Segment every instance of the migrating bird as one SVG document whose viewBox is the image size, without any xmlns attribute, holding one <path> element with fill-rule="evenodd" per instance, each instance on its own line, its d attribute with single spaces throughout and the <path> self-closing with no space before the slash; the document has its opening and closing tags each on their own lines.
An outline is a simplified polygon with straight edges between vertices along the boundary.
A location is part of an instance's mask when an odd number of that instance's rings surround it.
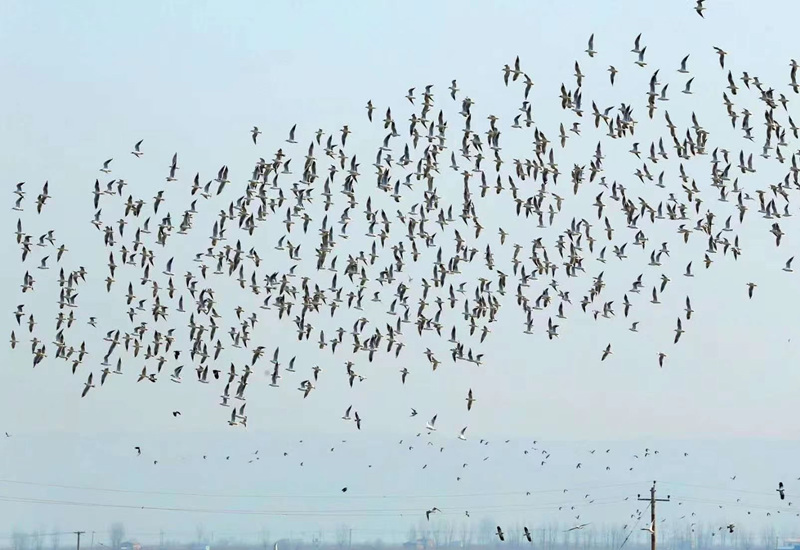
<svg viewBox="0 0 800 550">
<path fill-rule="evenodd" d="M 93 383 L 93 373 L 90 373 L 86 382 L 84 388 L 82 392 L 81 397 L 85 397 L 90 389 L 95 387 Z"/>
<path fill-rule="evenodd" d="M 467 403 L 467 411 L 471 410 L 472 406 L 472 405 L 475 401 L 474 397 L 473 399 L 473 394 L 472 389 L 469 389 L 468 394 L 466 399 Z"/>
<path fill-rule="evenodd" d="M 434 415 L 431 419 L 431 420 L 427 422 L 426 427 L 427 430 L 431 431 L 431 432 L 436 430 L 435 425 L 436 420 L 438 415 Z"/>
<path fill-rule="evenodd" d="M 581 530 L 591 524 L 588 523 L 584 523 L 575 526 L 566 530 L 566 532 L 574 531 L 577 530 Z"/>
<path fill-rule="evenodd" d="M 706 9 L 703 5 L 704 0 L 696 0 L 696 4 L 695 8 L 694 8 L 700 17 L 704 18 L 703 11 L 707 10 Z"/>
<path fill-rule="evenodd" d="M 132 154 L 138 158 L 139 158 L 144 154 L 141 150 L 141 144 L 143 143 L 143 139 L 135 143 L 134 148 L 134 150 L 130 152 Z"/>
</svg>

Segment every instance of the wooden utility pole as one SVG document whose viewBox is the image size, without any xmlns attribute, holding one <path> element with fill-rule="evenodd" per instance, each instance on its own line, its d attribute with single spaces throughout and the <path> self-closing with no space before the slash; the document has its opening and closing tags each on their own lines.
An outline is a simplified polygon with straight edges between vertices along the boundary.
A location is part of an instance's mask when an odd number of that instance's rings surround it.
<svg viewBox="0 0 800 550">
<path fill-rule="evenodd" d="M 650 490 L 650 498 L 642 498 L 641 495 L 637 495 L 638 501 L 649 501 L 650 503 L 651 518 L 650 529 L 649 529 L 651 536 L 651 550 L 656 550 L 656 502 L 670 502 L 670 495 L 668 495 L 666 499 L 660 499 L 656 498 L 656 481 L 653 481 L 653 484 Z"/>
<path fill-rule="evenodd" d="M 85 533 L 85 531 L 77 531 L 73 532 L 77 535 L 77 550 L 80 550 L 80 540 L 81 534 Z"/>
</svg>

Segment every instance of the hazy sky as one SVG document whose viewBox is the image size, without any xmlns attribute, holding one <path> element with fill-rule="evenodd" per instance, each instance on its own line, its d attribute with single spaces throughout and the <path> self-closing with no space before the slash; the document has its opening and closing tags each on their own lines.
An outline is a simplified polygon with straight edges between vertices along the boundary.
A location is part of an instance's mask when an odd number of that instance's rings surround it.
<svg viewBox="0 0 800 550">
<path fill-rule="evenodd" d="M 695 233 L 688 247 L 680 244 L 674 223 L 647 225 L 648 250 L 669 239 L 672 256 L 661 268 L 647 267 L 647 254 L 629 244 L 629 259 L 620 263 L 608 249 L 606 266 L 587 258 L 587 273 L 566 283 L 574 303 L 556 341 L 548 342 L 539 319 L 534 336 L 522 335 L 524 316 L 514 302 L 515 279 L 485 345 L 484 366 L 450 362 L 444 341 L 409 330 L 400 358 L 356 363 L 368 380 L 350 390 L 344 372 L 348 344 L 334 356 L 311 345 L 297 346 L 292 321 L 280 322 L 231 281 L 215 282 L 227 332 L 235 303 L 260 312 L 256 337 L 270 352 L 279 344 L 284 361 L 295 354 L 305 376 L 315 363 L 325 368 L 318 389 L 306 400 L 295 390 L 300 372 L 276 390 L 267 387 L 262 367 L 248 395 L 248 430 L 226 426 L 227 410 L 216 406 L 221 387 L 196 385 L 189 365 L 185 384 L 136 384 L 137 361 L 130 361 L 125 375 L 79 399 L 87 372 L 99 374 L 103 331 L 85 325 L 88 315 L 98 316 L 101 327 L 129 326 L 122 303 L 128 276 L 105 294 L 107 251 L 91 222 L 93 180 L 125 177 L 129 192 L 151 203 L 156 191 L 168 188 L 164 208 L 178 224 L 196 171 L 207 182 L 224 163 L 238 194 L 258 157 L 271 159 L 279 146 L 293 153 L 295 174 L 317 127 L 330 134 L 349 124 L 348 153 L 357 153 L 362 166 L 361 194 L 374 186 L 371 164 L 386 131 L 366 118 L 365 103 L 371 98 L 379 121 L 390 105 L 400 132 L 393 155 L 399 158 L 412 107 L 403 96 L 432 83 L 437 104 L 449 119 L 450 147 L 458 147 L 463 119 L 445 90 L 453 78 L 473 101 L 473 130 L 485 132 L 489 113 L 500 117 L 506 169 L 532 151 L 533 129 L 515 134 L 509 127 L 522 98 L 521 86 L 503 86 L 501 67 L 518 56 L 535 83 L 531 96 L 535 124 L 555 142 L 560 121 L 569 126 L 576 116 L 558 108 L 561 82 L 574 89 L 573 64 L 577 58 L 585 75 L 582 135 L 558 153 L 564 209 L 554 227 L 539 231 L 535 223 L 514 217 L 510 196 L 486 199 L 481 250 L 491 242 L 498 264 L 510 273 L 510 247 L 499 248 L 498 225 L 525 248 L 539 235 L 551 246 L 571 217 L 591 219 L 598 233 L 592 188 L 573 198 L 567 177 L 572 164 L 587 164 L 599 139 L 603 143 L 605 176 L 626 186 L 632 198 L 664 196 L 632 175 L 642 163 L 627 151 L 636 140 L 642 150 L 665 133 L 663 110 L 684 130 L 695 112 L 714 147 L 753 152 L 758 172 L 740 179 L 749 194 L 782 180 L 788 168 L 759 158 L 763 137 L 763 105 L 754 92 L 739 91 L 737 108 L 750 108 L 756 141 L 751 144 L 730 127 L 722 101 L 726 72 L 720 69 L 713 45 L 727 50 L 726 65 L 738 80 L 744 70 L 789 97 L 790 114 L 797 101 L 788 88 L 793 30 L 800 7 L 788 1 L 771 1 L 755 12 L 747 1 L 708 0 L 705 20 L 697 16 L 690 1 L 538 2 L 286 2 L 141 2 L 129 4 L 6 1 L 0 8 L 1 75 L 0 166 L 11 198 L 12 183 L 26 180 L 25 230 L 35 236 L 55 228 L 57 241 L 67 243 L 70 268 L 86 265 L 91 283 L 81 288 L 79 320 L 69 339 L 96 343 L 77 375 L 52 356 L 33 371 L 27 350 L 5 351 L 0 377 L 0 430 L 12 433 L 2 457 L 5 479 L 132 490 L 304 496 L 300 504 L 281 499 L 274 509 L 370 509 L 357 495 L 496 494 L 496 518 L 519 519 L 507 491 L 525 491 L 517 478 L 531 472 L 519 456 L 533 441 L 626 441 L 631 450 L 664 440 L 732 440 L 739 451 L 754 437 L 792 441 L 798 436 L 796 350 L 791 313 L 797 306 L 795 275 L 780 270 L 797 249 L 795 218 L 780 220 L 786 235 L 778 251 L 754 202 L 738 234 L 744 255 L 736 262 L 718 252 L 710 269 L 702 268 L 705 238 Z M 166 513 L 0 502 L 7 531 L 16 525 L 102 530 L 117 517 L 146 534 L 169 528 L 190 535 L 199 521 L 228 525 L 232 531 L 258 531 L 260 527 L 219 514 Z M 614 487 L 601 490 L 609 500 L 643 491 L 660 474 L 680 483 L 715 475 L 711 487 L 721 487 L 734 473 L 715 471 L 722 449 L 691 442 L 709 454 L 704 461 L 683 463 L 679 444 L 663 465 L 627 471 L 634 450 L 613 458 Z M 103 495 L 44 486 L 0 486 L 1 496 L 170 507 L 268 509 L 236 498 L 217 504 L 184 497 Z M 227 206 L 230 195 L 197 215 L 197 231 L 156 251 L 157 273 L 173 254 L 179 274 L 194 268 L 193 253 L 204 248 L 216 212 Z M 445 444 L 451 458 L 434 467 L 441 480 L 420 473 L 424 458 L 408 459 L 386 446 L 415 436 L 434 413 L 439 415 L 435 448 Z M 405 529 L 394 511 L 377 520 L 352 512 L 340 517 L 283 518 L 270 532 L 332 530 L 342 521 L 372 531 Z M 782 474 L 795 479 L 782 457 L 768 452 L 730 457 L 732 470 L 750 471 L 747 489 L 770 495 Z M 0 325 L 9 334 L 24 268 L 11 235 L 18 213 L 10 211 L 3 248 L 6 315 Z M 27 266 L 41 282 L 23 302 L 49 334 L 57 309 L 56 268 L 40 273 L 33 258 Z M 592 125 L 591 100 L 601 107 L 633 104 L 637 137 L 612 141 Z M 583 447 L 552 457 L 561 473 L 546 474 L 547 488 L 606 485 L 604 468 L 574 474 Z M 592 277 L 605 270 L 606 300 L 615 299 L 616 319 L 595 321 L 577 307 Z M 735 215 L 735 200 L 723 205 L 708 184 L 710 155 L 685 162 L 709 208 Z M 276 216 L 253 244 L 272 271 L 288 269 L 286 255 L 273 250 L 283 228 Z M 466 491 L 453 479 L 463 462 L 483 460 L 480 437 L 499 445 Z M 656 68 L 671 97 L 651 121 L 646 118 L 646 84 Z M 462 178 L 450 170 L 447 150 L 436 185 L 447 202 L 460 202 Z M 688 294 L 696 311 L 679 345 L 672 345 L 672 331 Z M 641 272 L 646 283 L 629 319 L 622 318 L 622 296 Z M 682 196 L 675 157 L 654 167 L 677 197 Z M 311 260 L 321 213 L 318 203 L 309 236 L 291 235 Z M 446 508 L 436 501 L 396 497 L 390 509 Z M 258 449 L 271 454 L 264 473 L 250 474 L 245 456 Z M 659 306 L 649 305 L 649 290 L 664 272 L 672 279 Z M 45 179 L 54 198 L 37 218 L 31 204 Z M 348 330 L 357 316 L 344 312 L 320 326 L 329 338 L 340 324 Z M 680 94 L 688 77 L 675 72 L 686 53 L 694 80 L 692 96 Z M 361 433 L 339 418 L 352 403 L 365 420 Z M 637 68 L 630 48 L 641 31 L 648 67 Z M 176 150 L 180 165 L 179 182 L 167 188 L 163 177 Z M 283 449 L 306 458 L 305 469 L 281 466 Z M 408 278 L 430 278 L 430 262 L 408 266 Z M 433 374 L 422 351 L 432 347 L 445 364 Z M 344 248 L 355 252 L 370 245 L 357 229 Z M 103 198 L 108 221 L 122 215 L 120 205 Z M 471 386 L 479 401 L 468 415 L 462 400 Z M 471 440 L 456 452 L 456 434 L 467 424 Z M 595 59 L 584 54 L 589 34 L 595 33 Z M 506 437 L 517 443 L 517 454 L 498 450 Z M 411 207 L 376 199 L 388 213 Z M 254 147 L 248 133 L 253 124 L 265 132 Z M 607 80 L 609 64 L 621 70 L 613 89 Z M 611 341 L 615 354 L 601 365 L 600 352 Z M 297 125 L 298 145 L 284 143 L 293 123 Z M 128 153 L 140 138 L 145 155 L 139 160 Z M 346 438 L 344 457 L 327 449 Z M 694 260 L 694 279 L 681 277 L 688 261 Z M 113 173 L 106 177 L 97 170 L 111 157 Z M 756 297 L 748 301 L 745 283 L 757 282 Z M 623 504 L 603 520 L 632 513 Z M 401 387 L 398 370 L 406 366 L 412 373 Z M 667 352 L 666 368 L 658 369 L 657 352 Z M 366 308 L 384 318 L 385 303 Z M 358 485 L 348 497 L 337 492 L 344 485 Z M 363 473 L 369 463 L 383 466 L 373 475 Z M 137 443 L 146 448 L 145 457 L 132 456 Z M 330 272 L 313 281 L 327 288 Z M 628 332 L 632 320 L 640 321 L 640 333 Z M 339 496 L 331 505 L 313 495 Z M 237 466 L 225 464 L 229 448 Z"/>
</svg>

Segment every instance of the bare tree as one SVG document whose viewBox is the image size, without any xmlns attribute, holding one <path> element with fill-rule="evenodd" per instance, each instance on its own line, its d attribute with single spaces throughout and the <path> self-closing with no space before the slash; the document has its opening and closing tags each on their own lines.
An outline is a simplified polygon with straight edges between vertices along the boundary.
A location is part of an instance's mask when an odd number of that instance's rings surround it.
<svg viewBox="0 0 800 550">
<path fill-rule="evenodd" d="M 19 529 L 15 529 L 12 533 L 12 546 L 13 550 L 28 550 L 29 544 L 29 539 L 28 535 Z"/>
<path fill-rule="evenodd" d="M 448 547 L 452 546 L 455 540 L 455 533 L 456 529 L 455 522 L 451 520 L 447 521 L 445 529 L 446 529 L 445 543 Z"/>
<path fill-rule="evenodd" d="M 492 545 L 495 536 L 496 528 L 495 522 L 491 519 L 489 517 L 482 519 L 479 525 L 478 536 L 478 541 L 480 545 L 487 546 Z"/>
<path fill-rule="evenodd" d="M 462 546 L 467 549 L 471 546 L 472 540 L 472 532 L 471 525 L 468 522 L 462 523 L 460 534 Z"/>
<path fill-rule="evenodd" d="M 350 530 L 349 526 L 345 524 L 341 524 L 336 530 L 336 543 L 338 548 L 344 548 L 349 545 L 350 537 Z"/>
<path fill-rule="evenodd" d="M 561 544 L 568 547 L 570 546 L 570 538 L 572 534 L 575 531 L 563 530 L 561 534 Z"/>
<path fill-rule="evenodd" d="M 196 542 L 201 543 L 205 542 L 205 534 L 204 527 L 201 523 L 196 526 Z"/>
<path fill-rule="evenodd" d="M 419 538 L 424 539 L 429 538 L 431 528 L 430 526 L 430 522 L 420 519 L 417 526 L 417 534 Z"/>
<path fill-rule="evenodd" d="M 443 546 L 444 542 L 444 534 L 442 528 L 445 521 L 440 521 L 437 516 L 436 519 L 431 520 L 430 538 L 432 539 L 436 547 Z"/>
<path fill-rule="evenodd" d="M 407 533 L 407 541 L 410 542 L 416 542 L 418 536 L 417 533 L 416 527 L 412 525 L 409 529 Z"/>
<path fill-rule="evenodd" d="M 31 546 L 33 550 L 42 550 L 44 542 L 44 533 L 42 529 L 38 529 L 31 532 L 30 537 Z"/>
<path fill-rule="evenodd" d="M 698 546 L 702 548 L 711 548 L 714 546 L 715 538 L 714 536 L 715 532 L 715 527 L 707 523 L 703 523 L 697 531 L 697 538 Z"/>
<path fill-rule="evenodd" d="M 548 550 L 554 548 L 557 542 L 558 530 L 559 527 L 557 522 L 551 522 L 547 528 L 546 534 L 547 542 L 545 546 Z"/>
<path fill-rule="evenodd" d="M 775 547 L 776 537 L 774 526 L 769 526 L 764 528 L 762 532 L 762 544 L 765 550 L 770 550 Z"/>
<path fill-rule="evenodd" d="M 51 534 L 51 546 L 52 550 L 58 550 L 60 545 L 60 535 L 58 527 L 54 527 Z"/>
<path fill-rule="evenodd" d="M 119 522 L 114 522 L 110 527 L 109 533 L 110 545 L 113 550 L 119 550 L 125 536 L 125 529 L 123 523 Z"/>
<path fill-rule="evenodd" d="M 617 526 L 611 529 L 611 544 L 612 548 L 618 548 L 622 545 L 625 540 L 627 535 L 624 529 L 619 526 Z"/>
</svg>

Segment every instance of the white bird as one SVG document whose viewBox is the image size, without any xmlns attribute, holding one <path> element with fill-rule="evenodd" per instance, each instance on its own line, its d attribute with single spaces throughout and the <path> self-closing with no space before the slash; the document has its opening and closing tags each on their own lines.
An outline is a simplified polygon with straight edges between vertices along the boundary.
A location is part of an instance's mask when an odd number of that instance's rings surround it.
<svg viewBox="0 0 800 550">
<path fill-rule="evenodd" d="M 435 425 L 436 420 L 438 415 L 434 415 L 431 419 L 426 425 L 426 429 L 430 431 L 434 431 L 436 430 Z"/>
<path fill-rule="evenodd" d="M 467 399 L 466 397 L 467 404 L 467 408 L 468 412 L 472 408 L 472 404 L 477 400 L 473 398 L 473 394 L 472 389 L 469 389 Z"/>
<path fill-rule="evenodd" d="M 88 392 L 90 388 L 94 388 L 95 387 L 93 383 L 92 384 L 93 378 L 93 373 L 90 373 L 88 377 L 87 381 L 81 395 L 81 397 L 85 397 Z"/>
<path fill-rule="evenodd" d="M 567 530 L 568 531 L 581 530 L 588 526 L 589 524 L 590 523 L 585 523 L 573 527 Z"/>
<path fill-rule="evenodd" d="M 683 73 L 688 73 L 687 67 L 687 63 L 689 56 L 690 55 L 686 55 L 681 61 L 680 66 L 680 70 L 679 68 L 678 72 Z"/>
<path fill-rule="evenodd" d="M 272 373 L 270 386 L 273 387 L 278 387 L 280 386 L 276 383 L 280 377 L 278 369 L 278 365 L 275 365 L 275 367 Z"/>
<path fill-rule="evenodd" d="M 183 365 L 176 367 L 171 377 L 172 382 L 181 383 L 181 379 L 180 375 L 183 368 Z"/>
<path fill-rule="evenodd" d="M 135 144 L 134 149 L 135 150 L 130 153 L 132 154 L 138 158 L 142 156 L 143 152 L 140 151 L 140 147 L 143 141 L 144 140 L 140 140 Z"/>
<path fill-rule="evenodd" d="M 290 130 L 288 139 L 286 141 L 293 144 L 296 143 L 295 139 L 296 123 Z"/>
<path fill-rule="evenodd" d="M 465 433 L 467 429 L 467 427 L 464 427 L 460 432 L 458 439 L 463 440 L 461 441 L 466 441 Z"/>
<path fill-rule="evenodd" d="M 309 394 L 315 387 L 315 386 L 311 384 L 310 380 L 305 380 L 303 381 L 302 381 L 298 390 L 304 392 L 304 398 L 306 398 Z"/>
<path fill-rule="evenodd" d="M 592 57 L 597 53 L 594 49 L 594 34 L 592 34 L 589 39 L 588 42 L 588 46 L 584 53 L 586 53 L 591 57 Z"/>
</svg>

